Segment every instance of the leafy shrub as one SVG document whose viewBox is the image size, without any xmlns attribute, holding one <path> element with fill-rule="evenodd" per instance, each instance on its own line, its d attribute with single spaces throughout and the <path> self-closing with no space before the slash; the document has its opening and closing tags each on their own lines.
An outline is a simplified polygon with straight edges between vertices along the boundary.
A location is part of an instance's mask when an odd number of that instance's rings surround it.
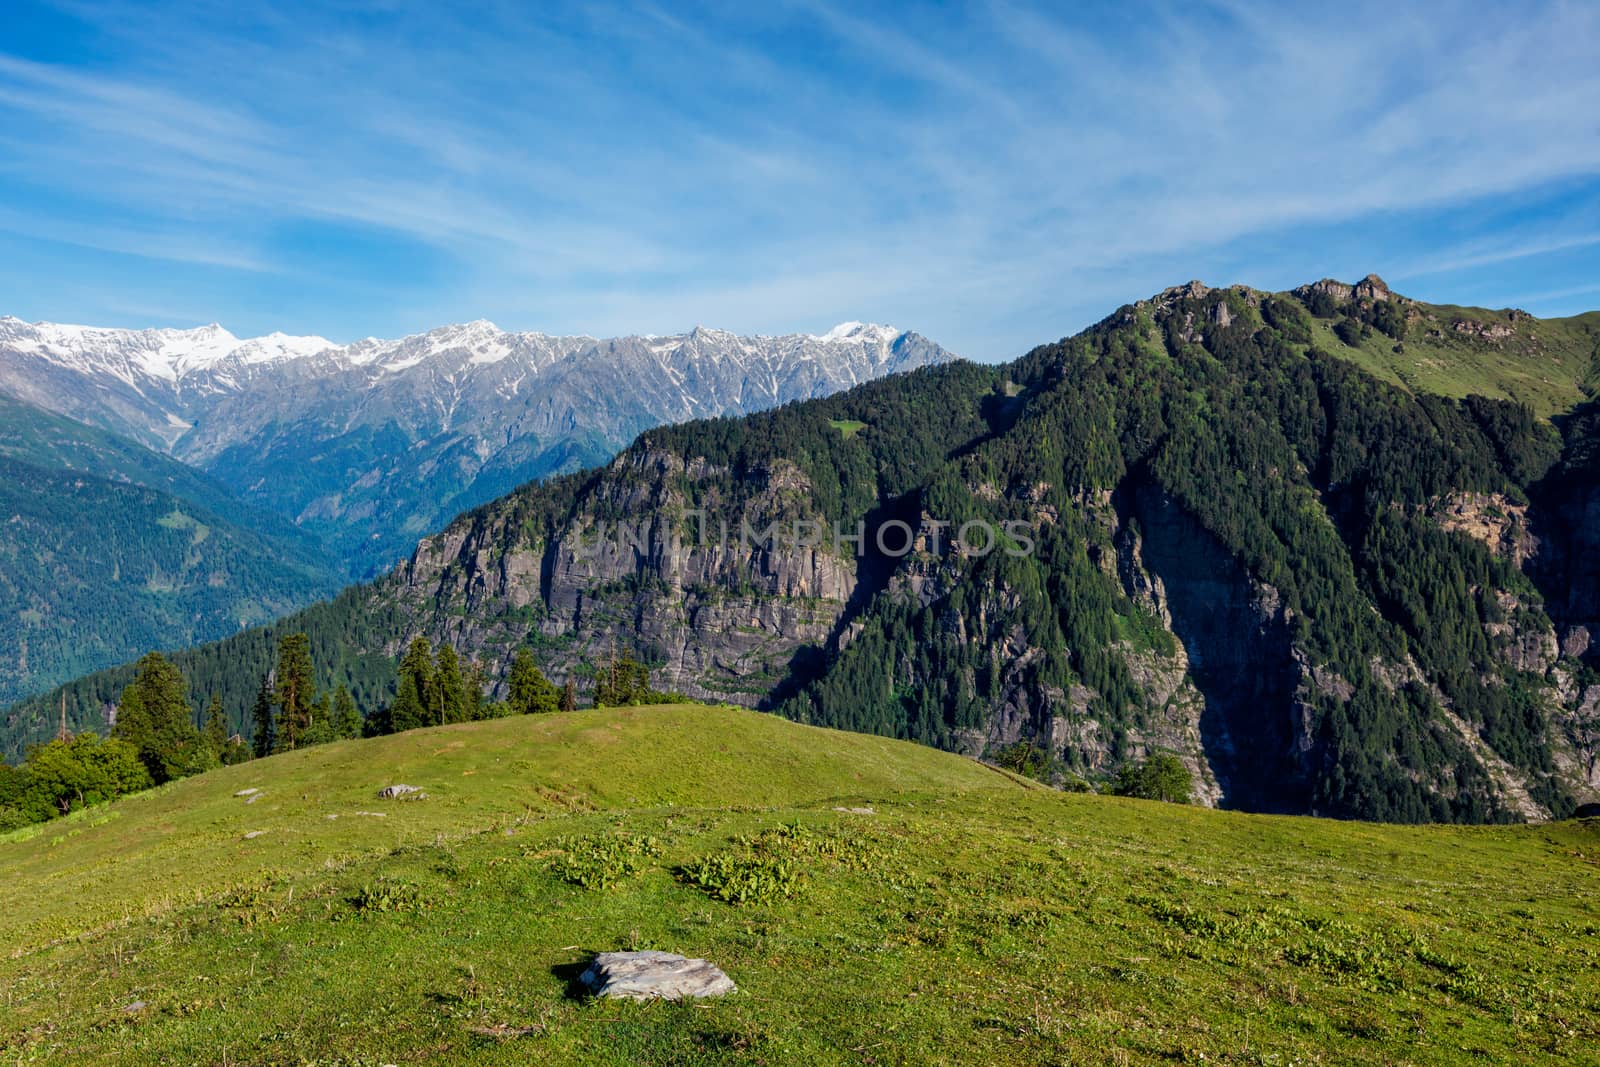
<svg viewBox="0 0 1600 1067">
<path fill-rule="evenodd" d="M 422 888 L 414 884 L 385 878 L 381 878 L 374 882 L 365 884 L 359 888 L 350 901 L 352 912 L 362 916 L 385 913 L 408 913 L 426 910 L 431 906 L 432 902 Z"/>
<path fill-rule="evenodd" d="M 763 830 L 753 835 L 736 838 L 734 851 L 704 858 L 679 868 L 680 879 L 729 904 L 770 904 L 798 893 L 810 873 L 825 868 L 865 871 L 879 866 L 887 857 L 886 849 L 867 834 L 848 827 L 818 829 L 796 822 Z"/>
<path fill-rule="evenodd" d="M 1307 300 L 1307 305 L 1312 314 L 1319 318 L 1331 318 L 1337 313 L 1338 305 L 1332 295 L 1324 291 L 1319 290 L 1311 293 Z"/>
<path fill-rule="evenodd" d="M 1042 780 L 1048 777 L 1053 768 L 1054 760 L 1051 753 L 1044 747 L 1025 741 L 1019 741 L 996 750 L 993 756 L 994 762 L 1002 768 L 1027 777 Z"/>
<path fill-rule="evenodd" d="M 802 879 L 798 861 L 791 857 L 767 854 L 746 854 L 724 853 L 703 858 L 681 868 L 681 876 L 688 883 L 703 890 L 714 899 L 735 905 L 768 904 L 790 897 L 799 889 Z"/>
<path fill-rule="evenodd" d="M 655 837 L 637 837 L 620 833 L 598 833 L 584 836 L 558 838 L 554 845 L 562 852 L 551 861 L 550 869 L 568 883 L 587 889 L 612 889 L 624 879 L 635 876 L 648 867 L 648 860 L 661 854 L 660 844 Z"/>
<path fill-rule="evenodd" d="M 1117 795 L 1185 804 L 1190 801 L 1191 781 L 1187 770 L 1175 755 L 1168 753 L 1156 753 L 1137 764 L 1125 764 L 1120 768 L 1112 790 Z"/>
<path fill-rule="evenodd" d="M 1350 347 L 1358 347 L 1364 339 L 1370 336 L 1370 327 L 1353 319 L 1346 318 L 1341 320 L 1334 326 L 1334 331 L 1341 342 Z"/>
<path fill-rule="evenodd" d="M 1398 341 L 1403 341 L 1406 334 L 1407 322 L 1406 311 L 1397 300 L 1392 299 L 1375 304 L 1373 311 L 1372 324 L 1375 328 Z"/>
<path fill-rule="evenodd" d="M 754 836 L 737 839 L 737 843 L 753 854 L 764 856 L 827 861 L 850 869 L 866 870 L 881 858 L 881 852 L 866 835 L 849 829 L 833 828 L 825 830 L 814 829 L 797 821 L 762 831 Z"/>
<path fill-rule="evenodd" d="M 1261 307 L 1262 316 L 1269 325 L 1280 332 L 1291 343 L 1309 343 L 1313 338 L 1311 327 L 1299 305 L 1293 300 L 1277 295 L 1271 295 L 1264 300 Z M 1323 293 L 1313 294 L 1314 301 L 1319 297 L 1328 302 L 1328 311 L 1324 318 L 1333 314 L 1331 298 Z"/>
</svg>

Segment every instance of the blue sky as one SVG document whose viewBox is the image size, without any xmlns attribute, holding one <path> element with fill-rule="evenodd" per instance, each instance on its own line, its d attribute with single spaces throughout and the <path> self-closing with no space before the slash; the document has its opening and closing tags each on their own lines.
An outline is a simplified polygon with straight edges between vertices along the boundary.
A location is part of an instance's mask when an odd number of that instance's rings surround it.
<svg viewBox="0 0 1600 1067">
<path fill-rule="evenodd" d="M 967 356 L 1002 359 L 1081 328 L 1126 302 L 1191 278 L 1273 288 L 1376 271 L 1408 296 L 1567 315 L 1600 304 L 1600 4 L 1505 4 L 864 4 L 830 0 L 692 5 L 350 3 L 330 5 L 5 0 L 0 83 L 0 313 L 116 326 L 222 323 L 241 335 L 280 330 L 348 340 L 485 317 L 507 328 L 610 335 L 711 325 L 747 332 L 819 331 L 849 318 L 913 327 Z"/>
</svg>

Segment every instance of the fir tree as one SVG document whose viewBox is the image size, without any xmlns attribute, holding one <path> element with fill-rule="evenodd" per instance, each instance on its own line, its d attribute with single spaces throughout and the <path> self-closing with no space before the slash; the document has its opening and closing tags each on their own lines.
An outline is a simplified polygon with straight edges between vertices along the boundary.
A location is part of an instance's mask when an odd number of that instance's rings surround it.
<svg viewBox="0 0 1600 1067">
<path fill-rule="evenodd" d="M 557 710 L 560 699 L 554 686 L 538 668 L 530 650 L 523 648 L 516 653 L 508 679 L 509 703 L 513 714 L 547 713 Z"/>
<path fill-rule="evenodd" d="M 491 702 L 485 699 L 485 691 L 488 687 L 488 675 L 482 659 L 474 659 L 469 662 L 464 678 L 465 713 L 469 722 L 496 717 Z"/>
<path fill-rule="evenodd" d="M 327 743 L 337 739 L 333 723 L 334 711 L 332 695 L 328 693 L 321 693 L 311 707 L 310 724 L 301 737 L 300 744 L 306 746 Z"/>
<path fill-rule="evenodd" d="M 363 730 L 363 719 L 347 686 L 341 683 L 337 688 L 333 697 L 333 721 L 335 734 L 338 738 L 347 739 L 361 737 Z"/>
<path fill-rule="evenodd" d="M 263 674 L 252 712 L 253 736 L 253 750 L 256 757 L 266 757 L 276 748 L 276 727 L 272 694 L 268 676 Z"/>
<path fill-rule="evenodd" d="M 136 680 L 124 689 L 112 735 L 132 744 L 154 780 L 159 784 L 204 769 L 210 763 L 201 752 L 204 748 L 200 735 L 191 718 L 192 711 L 188 701 L 187 682 L 176 666 L 159 653 L 151 653 L 140 659 Z"/>
<path fill-rule="evenodd" d="M 303 632 L 285 634 L 280 642 L 276 678 L 275 700 L 278 707 L 278 745 L 280 749 L 292 750 L 299 744 L 305 743 L 307 733 L 312 730 L 317 714 L 317 697 L 308 636 Z"/>
<path fill-rule="evenodd" d="M 410 674 L 404 674 L 400 679 L 396 697 L 389 710 L 387 717 L 387 725 L 390 732 L 398 733 L 428 725 L 427 712 L 423 704 L 418 688 L 416 677 Z"/>
<path fill-rule="evenodd" d="M 391 729 L 395 732 L 416 728 L 438 720 L 428 716 L 436 712 L 437 705 L 433 650 L 430 642 L 424 637 L 419 636 L 410 643 L 398 666 L 397 695 L 391 719 Z M 414 718 L 409 704 L 402 708 L 405 687 L 409 683 L 418 706 Z"/>
<path fill-rule="evenodd" d="M 577 710 L 577 689 L 575 677 L 569 673 L 563 687 L 560 702 L 560 710 L 566 712 L 573 712 Z"/>
<path fill-rule="evenodd" d="M 436 654 L 434 721 L 439 724 L 467 721 L 465 692 L 458 654 L 451 645 L 441 643 Z"/>
<path fill-rule="evenodd" d="M 202 732 L 205 744 L 210 748 L 220 762 L 226 762 L 227 751 L 229 747 L 226 719 L 220 695 L 213 694 L 208 705 Z"/>
</svg>

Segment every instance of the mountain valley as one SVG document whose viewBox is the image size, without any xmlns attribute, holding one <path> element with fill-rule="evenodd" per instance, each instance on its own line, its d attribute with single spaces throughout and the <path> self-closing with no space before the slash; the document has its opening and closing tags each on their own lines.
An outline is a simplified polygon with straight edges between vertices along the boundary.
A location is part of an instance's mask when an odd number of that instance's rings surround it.
<svg viewBox="0 0 1600 1067">
<path fill-rule="evenodd" d="M 1589 544 L 1594 420 L 1584 398 L 1600 346 L 1596 316 L 1545 322 L 1517 312 L 1466 311 L 1405 300 L 1371 277 L 1353 286 L 1324 282 L 1284 294 L 1190 284 L 1125 307 L 1086 332 L 997 368 L 954 362 L 768 413 L 651 429 L 605 468 L 526 487 L 459 517 L 387 576 L 282 622 L 179 657 L 200 691 L 220 693 L 238 718 L 283 632 L 308 631 L 325 684 L 346 683 L 368 709 L 389 701 L 393 659 L 414 635 L 449 643 L 482 665 L 497 690 L 516 649 L 530 645 L 552 677 L 588 680 L 620 644 L 649 665 L 657 687 L 771 710 L 803 722 L 885 734 L 994 759 L 1021 746 L 1035 749 L 1058 781 L 1098 780 L 1151 751 L 1177 752 L 1200 800 L 1221 806 L 1406 821 L 1556 818 L 1597 797 L 1600 690 L 1589 635 L 1600 622 L 1600 599 Z M 857 556 L 832 544 L 701 543 L 688 534 L 693 512 L 752 529 L 801 522 L 877 529 L 899 519 L 917 532 L 914 552 Z M 63 691 L 74 722 L 94 726 L 130 676 L 124 669 L 84 679 Z M 1028 530 L 1030 552 L 970 552 L 947 532 L 975 519 Z M 48 728 L 54 695 L 10 712 L 11 746 Z M 601 525 L 651 522 L 636 543 L 584 544 Z M 1451 370 L 1447 394 L 1407 387 L 1407 365 Z M 1533 403 L 1569 410 L 1553 425 Z M 1369 374 L 1381 339 L 1388 370 Z"/>
</svg>

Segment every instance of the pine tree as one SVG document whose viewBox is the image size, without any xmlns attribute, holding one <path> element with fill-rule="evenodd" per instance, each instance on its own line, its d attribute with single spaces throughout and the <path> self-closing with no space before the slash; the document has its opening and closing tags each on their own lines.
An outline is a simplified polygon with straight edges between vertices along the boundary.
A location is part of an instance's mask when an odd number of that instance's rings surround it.
<svg viewBox="0 0 1600 1067">
<path fill-rule="evenodd" d="M 361 737 L 363 730 L 363 722 L 362 717 L 347 687 L 341 683 L 337 688 L 333 697 L 333 715 L 334 731 L 337 738 L 346 739 Z"/>
<path fill-rule="evenodd" d="M 269 676 L 263 674 L 252 711 L 253 737 L 253 748 L 256 758 L 264 757 L 273 752 L 276 746 L 276 727 L 272 694 L 269 682 Z"/>
<path fill-rule="evenodd" d="M 460 668 L 459 656 L 450 644 L 440 644 L 436 656 L 434 713 L 438 724 L 454 723 L 466 721 L 466 700 L 464 684 Z"/>
<path fill-rule="evenodd" d="M 419 636 L 410 643 L 398 667 L 397 696 L 391 710 L 389 727 L 393 733 L 414 729 L 437 721 L 437 702 L 433 651 L 430 642 L 424 637 Z"/>
<path fill-rule="evenodd" d="M 219 762 L 226 762 L 228 746 L 228 734 L 225 714 L 220 696 L 213 693 L 207 708 L 202 734 L 205 743 L 215 754 Z"/>
<path fill-rule="evenodd" d="M 631 652 L 625 651 L 619 656 L 614 646 L 607 660 L 597 673 L 595 692 L 595 707 L 636 705 L 646 701 L 651 696 L 648 668 L 634 659 Z"/>
<path fill-rule="evenodd" d="M 488 712 L 487 702 L 484 698 L 484 690 L 487 684 L 487 678 L 483 663 L 478 659 L 470 659 L 463 666 L 463 714 L 466 721 L 477 721 L 491 717 Z"/>
<path fill-rule="evenodd" d="M 151 776 L 158 784 L 204 769 L 209 765 L 200 735 L 191 718 L 193 713 L 188 701 L 187 681 L 177 667 L 159 653 L 150 653 L 140 660 L 136 680 L 124 689 L 112 735 L 135 746 Z"/>
<path fill-rule="evenodd" d="M 310 723 L 300 739 L 300 745 L 305 746 L 327 743 L 337 739 L 334 724 L 334 708 L 331 694 L 324 692 L 318 696 L 311 708 Z"/>
<path fill-rule="evenodd" d="M 278 708 L 278 747 L 289 751 L 305 742 L 307 733 L 312 730 L 317 712 L 317 697 L 308 635 L 301 632 L 284 635 L 280 642 L 276 678 L 275 698 Z"/>
<path fill-rule="evenodd" d="M 389 732 L 398 733 L 428 725 L 427 712 L 422 701 L 415 676 L 410 674 L 404 674 L 400 679 L 396 697 L 389 710 L 387 717 Z"/>
<path fill-rule="evenodd" d="M 566 712 L 573 712 L 577 710 L 577 690 L 575 677 L 569 673 L 563 687 L 560 702 L 560 710 Z"/>
<path fill-rule="evenodd" d="M 554 686 L 538 668 L 530 650 L 523 648 L 516 653 L 508 679 L 509 703 L 513 714 L 549 713 L 556 710 L 561 700 Z"/>
</svg>

